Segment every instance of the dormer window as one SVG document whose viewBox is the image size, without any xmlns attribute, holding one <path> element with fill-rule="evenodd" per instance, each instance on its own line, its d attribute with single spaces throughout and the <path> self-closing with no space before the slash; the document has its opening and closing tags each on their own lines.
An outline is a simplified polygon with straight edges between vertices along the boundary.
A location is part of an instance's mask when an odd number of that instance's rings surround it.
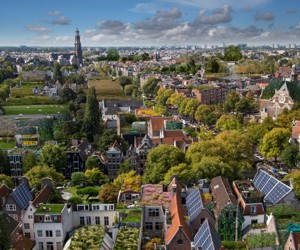
<svg viewBox="0 0 300 250">
<path fill-rule="evenodd" d="M 47 214 L 46 216 L 45 214 L 45 222 L 51 222 L 52 220 L 51 216 Z"/>
<path fill-rule="evenodd" d="M 9 211 L 16 211 L 16 205 L 14 204 L 7 204 L 6 206 L 6 210 Z"/>
</svg>

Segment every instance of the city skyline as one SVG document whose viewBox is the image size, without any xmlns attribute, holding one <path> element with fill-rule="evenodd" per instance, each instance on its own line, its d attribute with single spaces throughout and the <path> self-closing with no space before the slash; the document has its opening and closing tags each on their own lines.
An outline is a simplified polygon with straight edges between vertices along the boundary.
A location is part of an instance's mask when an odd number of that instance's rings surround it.
<svg viewBox="0 0 300 250">
<path fill-rule="evenodd" d="M 76 27 L 80 32 L 82 46 L 159 46 L 190 45 L 200 46 L 205 44 L 213 45 L 246 43 L 250 45 L 275 44 L 299 44 L 300 32 L 300 7 L 296 0 L 277 1 L 265 0 L 240 1 L 234 0 L 167 0 L 141 1 L 133 0 L 126 2 L 113 0 L 104 2 L 95 0 L 90 0 L 85 2 L 65 0 L 49 0 L 43 1 L 31 0 L 18 2 L 14 1 L 3 1 L 0 25 L 2 33 L 0 39 L 0 46 L 17 46 L 21 45 L 34 46 L 73 46 Z"/>
</svg>

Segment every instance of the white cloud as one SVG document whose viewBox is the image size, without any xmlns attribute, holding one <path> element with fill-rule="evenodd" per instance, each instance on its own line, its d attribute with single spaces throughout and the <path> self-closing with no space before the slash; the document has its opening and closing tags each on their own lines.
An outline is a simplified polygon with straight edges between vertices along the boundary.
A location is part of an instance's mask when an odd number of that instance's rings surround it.
<svg viewBox="0 0 300 250">
<path fill-rule="evenodd" d="M 45 27 L 40 25 L 34 24 L 28 24 L 30 25 L 26 25 L 25 28 L 26 30 L 31 31 L 38 33 L 48 33 L 52 31 L 52 29 L 50 28 Z"/>
</svg>

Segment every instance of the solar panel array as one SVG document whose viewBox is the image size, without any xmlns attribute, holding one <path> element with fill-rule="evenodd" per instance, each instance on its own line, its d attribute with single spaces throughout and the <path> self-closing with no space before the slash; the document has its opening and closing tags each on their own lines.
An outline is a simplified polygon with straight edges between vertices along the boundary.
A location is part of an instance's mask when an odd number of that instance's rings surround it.
<svg viewBox="0 0 300 250">
<path fill-rule="evenodd" d="M 23 183 L 20 185 L 13 191 L 12 196 L 15 201 L 20 208 L 23 209 L 28 205 L 29 201 L 33 199 L 33 197 L 31 193 L 28 189 L 28 186 L 24 183 Z"/>
<path fill-rule="evenodd" d="M 270 203 L 275 204 L 277 203 L 283 198 L 292 190 L 290 187 L 278 180 L 274 177 L 266 172 L 262 170 L 259 170 L 254 179 L 253 182 L 256 188 L 260 191 L 265 195 L 264 200 L 267 201 L 272 202 Z"/>
<path fill-rule="evenodd" d="M 190 194 L 188 196 L 186 200 L 187 207 L 188 213 L 189 216 L 191 221 L 195 219 L 201 212 L 203 208 L 203 206 L 201 194 L 199 188 L 194 188 Z"/>
<path fill-rule="evenodd" d="M 219 250 L 221 247 L 221 242 L 220 238 L 215 229 L 209 222 L 208 220 L 205 220 L 196 234 L 194 238 L 194 243 L 195 249 L 201 248 L 203 250 Z"/>
</svg>

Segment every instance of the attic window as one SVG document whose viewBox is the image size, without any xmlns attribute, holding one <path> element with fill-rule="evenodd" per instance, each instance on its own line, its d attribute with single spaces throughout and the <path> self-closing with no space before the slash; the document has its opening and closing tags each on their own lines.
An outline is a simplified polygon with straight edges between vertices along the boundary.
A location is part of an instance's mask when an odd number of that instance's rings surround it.
<svg viewBox="0 0 300 250">
<path fill-rule="evenodd" d="M 183 244 L 183 240 L 181 239 L 180 238 L 177 242 L 177 244 L 182 245 Z"/>
<path fill-rule="evenodd" d="M 51 222 L 52 220 L 50 215 L 45 215 L 45 222 Z"/>
</svg>

